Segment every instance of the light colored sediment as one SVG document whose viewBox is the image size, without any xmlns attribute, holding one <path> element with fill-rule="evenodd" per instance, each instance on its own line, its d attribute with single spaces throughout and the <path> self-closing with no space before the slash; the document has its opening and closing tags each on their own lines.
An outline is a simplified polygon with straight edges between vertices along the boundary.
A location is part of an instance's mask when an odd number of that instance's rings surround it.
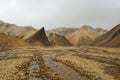
<svg viewBox="0 0 120 80">
<path fill-rule="evenodd" d="M 11 49 L 11 51 L 9 53 L 15 54 L 16 57 L 15 58 L 3 59 L 0 60 L 0 80 L 22 80 L 20 79 L 26 80 L 26 74 L 25 69 L 28 69 L 28 67 L 22 67 L 22 64 L 29 64 L 30 61 L 34 54 L 38 53 L 41 54 L 48 56 L 53 54 L 56 53 L 56 55 L 55 57 L 51 58 L 50 56 L 51 61 L 55 58 L 57 62 L 53 61 L 58 64 L 61 62 L 60 64 L 65 63 L 62 65 L 64 65 L 68 67 L 70 66 L 73 70 L 75 69 L 77 71 L 78 75 L 84 76 L 86 77 L 86 76 L 92 80 L 96 80 L 94 79 L 101 80 L 119 80 L 120 78 L 119 74 L 120 76 L 119 63 L 120 63 L 119 60 L 120 59 L 119 54 L 107 53 L 96 53 L 96 49 L 86 48 L 87 49 L 82 48 L 70 47 L 30 47 L 26 48 L 24 47 L 20 47 L 22 48 L 17 48 Z M 59 69 L 63 69 L 61 66 L 59 67 L 59 65 L 56 66 L 55 64 L 50 62 L 49 64 L 53 66 L 55 66 L 56 70 L 58 67 Z M 72 71 L 70 74 L 71 75 L 72 75 Z M 68 72 L 69 73 L 69 69 Z M 56 72 L 58 71 L 54 71 Z M 39 76 L 38 74 L 37 76 Z M 52 65 L 53 64 L 55 65 Z M 20 70 L 21 69 L 23 70 Z"/>
<path fill-rule="evenodd" d="M 24 72 L 20 71 L 18 71 L 17 67 L 19 66 L 24 62 L 30 61 L 29 60 L 29 58 L 23 58 L 21 57 L 26 57 L 27 56 L 28 57 L 29 56 L 30 58 L 31 54 L 25 53 L 27 54 L 23 53 L 25 54 L 18 54 L 20 55 L 15 54 L 19 57 L 18 58 L 5 60 L 1 60 L 0 63 L 0 80 L 16 80 L 22 78 L 24 78 Z"/>
<path fill-rule="evenodd" d="M 100 63 L 95 61 L 86 59 L 78 56 L 75 56 L 71 54 L 65 54 L 67 55 L 63 55 L 56 57 L 56 60 L 61 62 L 67 64 L 67 65 L 72 67 L 82 74 L 90 78 L 90 79 L 97 80 L 116 80 L 112 77 L 114 76 L 109 75 L 104 73 L 104 68 L 103 70 L 104 66 L 102 65 L 108 65 L 106 64 Z"/>
<path fill-rule="evenodd" d="M 47 66 L 51 67 L 51 69 L 52 69 L 56 72 L 58 73 L 58 77 L 62 78 L 64 80 L 90 80 L 86 77 L 81 75 L 76 71 L 72 68 L 66 65 L 59 62 L 54 61 L 53 59 L 57 56 L 61 54 L 62 52 L 61 53 L 57 52 L 56 53 L 52 52 L 50 52 L 54 54 L 51 54 L 43 55 L 43 57 Z M 66 52 L 68 52 L 67 50 Z M 64 52 L 64 51 L 63 50 L 63 52 Z"/>
<path fill-rule="evenodd" d="M 15 67 L 21 65 L 22 63 L 29 60 L 28 58 L 21 58 L 19 59 L 13 59 L 9 60 L 11 59 L 7 60 L 4 60 L 0 61 L 0 80 L 4 80 L 11 79 L 16 80 L 16 78 L 19 74 L 20 73 L 22 72 L 19 72 L 17 68 Z"/>
</svg>

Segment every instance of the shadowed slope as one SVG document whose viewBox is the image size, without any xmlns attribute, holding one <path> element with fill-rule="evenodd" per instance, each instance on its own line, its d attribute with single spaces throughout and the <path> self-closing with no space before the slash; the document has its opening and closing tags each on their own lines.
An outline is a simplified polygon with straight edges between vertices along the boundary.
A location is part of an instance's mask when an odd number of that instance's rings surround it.
<svg viewBox="0 0 120 80">
<path fill-rule="evenodd" d="M 97 38 L 93 44 L 94 45 L 98 46 L 102 46 L 115 47 L 120 47 L 120 24 L 116 26 L 104 35 L 101 36 Z"/>
<path fill-rule="evenodd" d="M 50 46 L 50 44 L 45 32 L 44 27 L 38 31 L 30 37 L 27 39 L 25 41 L 30 44 L 36 46 Z"/>
</svg>

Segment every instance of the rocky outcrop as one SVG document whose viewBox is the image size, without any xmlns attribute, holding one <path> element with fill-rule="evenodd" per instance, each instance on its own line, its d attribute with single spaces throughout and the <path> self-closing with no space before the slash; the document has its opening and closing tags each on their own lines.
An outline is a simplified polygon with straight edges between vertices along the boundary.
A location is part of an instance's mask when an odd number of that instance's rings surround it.
<svg viewBox="0 0 120 80">
<path fill-rule="evenodd" d="M 50 44 L 45 32 L 44 27 L 38 31 L 30 37 L 27 39 L 25 41 L 30 44 L 36 46 L 50 46 Z"/>
</svg>

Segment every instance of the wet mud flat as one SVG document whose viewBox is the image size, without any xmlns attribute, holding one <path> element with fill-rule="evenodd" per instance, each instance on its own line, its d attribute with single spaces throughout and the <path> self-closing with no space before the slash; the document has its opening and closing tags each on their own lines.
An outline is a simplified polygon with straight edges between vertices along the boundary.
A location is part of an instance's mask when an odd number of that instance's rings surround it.
<svg viewBox="0 0 120 80">
<path fill-rule="evenodd" d="M 61 51 L 60 53 L 54 53 L 54 52 L 51 52 L 52 54 L 43 55 L 43 57 L 45 61 L 45 63 L 47 66 L 51 67 L 51 69 L 52 69 L 57 72 L 59 77 L 62 78 L 63 80 L 90 80 L 88 78 L 82 75 L 79 74 L 76 70 L 74 70 L 74 69 L 68 66 L 66 64 L 63 64 L 54 60 L 55 59 L 55 57 L 60 55 L 63 54 Z M 69 52 L 69 51 L 65 51 L 65 52 Z M 63 51 L 64 52 L 64 51 Z"/>
<path fill-rule="evenodd" d="M 26 62 L 21 65 L 22 66 L 16 67 L 20 70 L 18 71 L 23 71 L 25 75 L 24 74 L 25 78 L 21 80 L 63 80 L 59 78 L 58 77 L 57 75 L 50 67 L 46 66 L 42 56 L 39 54 L 35 54 L 30 60 L 29 62 Z"/>
</svg>

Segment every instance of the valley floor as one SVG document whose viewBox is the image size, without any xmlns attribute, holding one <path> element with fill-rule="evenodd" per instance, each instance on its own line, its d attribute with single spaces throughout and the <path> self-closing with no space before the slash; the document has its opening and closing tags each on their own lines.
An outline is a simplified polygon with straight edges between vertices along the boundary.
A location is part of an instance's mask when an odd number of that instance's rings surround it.
<svg viewBox="0 0 120 80">
<path fill-rule="evenodd" d="M 0 80 L 120 80 L 120 48 L 110 48 L 96 47 L 85 46 L 81 47 L 25 47 L 13 48 L 9 48 L 9 50 L 4 52 L 0 52 Z"/>
</svg>

